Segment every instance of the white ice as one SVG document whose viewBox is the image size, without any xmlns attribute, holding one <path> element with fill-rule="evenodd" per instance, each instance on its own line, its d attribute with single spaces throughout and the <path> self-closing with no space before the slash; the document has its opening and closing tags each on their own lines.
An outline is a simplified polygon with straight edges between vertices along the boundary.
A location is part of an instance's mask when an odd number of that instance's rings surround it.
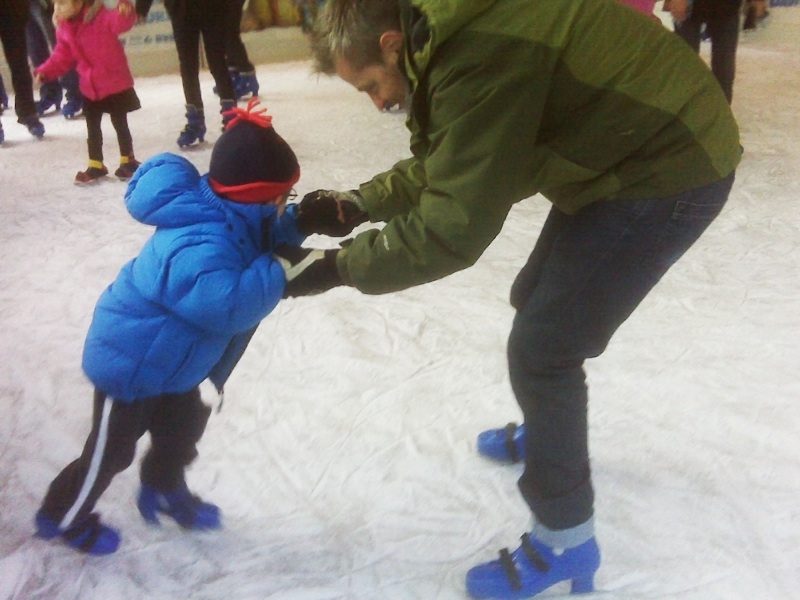
<svg viewBox="0 0 800 600">
<path fill-rule="evenodd" d="M 113 180 L 85 188 L 72 185 L 73 174 L 86 166 L 85 123 L 47 116 L 45 140 L 33 140 L 8 111 L 3 117 L 7 141 L 0 150 L 0 407 L 0 599 L 456 600 L 465 598 L 464 573 L 505 546 L 515 547 L 530 518 L 515 486 L 522 467 L 494 465 L 475 454 L 476 433 L 521 417 L 508 385 L 504 348 L 512 317 L 506 294 L 532 247 L 549 206 L 541 197 L 515 206 L 502 232 L 475 267 L 437 282 L 396 294 L 370 297 L 342 287 L 321 296 L 285 301 L 265 321 L 228 385 L 225 407 L 213 415 L 188 479 L 194 491 L 223 508 L 226 526 L 219 533 L 189 534 L 170 524 L 154 529 L 141 521 L 134 504 L 138 472 L 132 467 L 116 478 L 97 506 L 105 521 L 121 530 L 124 542 L 116 555 L 88 558 L 60 544 L 34 539 L 32 519 L 50 480 L 82 450 L 90 420 L 91 387 L 79 368 L 83 341 L 96 298 L 151 232 L 128 217 L 122 202 L 124 184 Z M 597 535 L 604 556 L 594 597 L 611 599 L 780 600 L 800 598 L 800 308 L 800 119 L 800 7 L 774 8 L 765 27 L 741 39 L 734 103 L 745 151 L 729 205 L 700 242 L 679 262 L 616 336 L 604 356 L 588 363 Z M 319 188 L 350 189 L 409 154 L 402 115 L 379 114 L 367 99 L 337 80 L 311 75 L 308 61 L 258 66 L 263 98 L 280 133 L 295 147 L 302 165 L 300 194 Z M 129 118 L 138 158 L 173 150 L 184 119 L 179 77 L 170 75 L 136 80 L 143 107 Z M 183 153 L 206 171 L 212 144 Z M 115 135 L 104 120 L 108 164 L 117 164 Z M 210 77 L 203 73 L 206 106 L 215 106 Z M 308 243 L 327 247 L 336 241 L 314 236 Z M 558 586 L 545 596 L 566 593 Z"/>
</svg>

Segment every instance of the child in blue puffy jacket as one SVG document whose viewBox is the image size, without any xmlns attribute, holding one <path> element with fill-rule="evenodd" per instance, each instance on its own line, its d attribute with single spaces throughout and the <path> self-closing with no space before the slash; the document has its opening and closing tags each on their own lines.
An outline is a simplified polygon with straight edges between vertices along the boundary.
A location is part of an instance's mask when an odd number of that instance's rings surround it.
<svg viewBox="0 0 800 600">
<path fill-rule="evenodd" d="M 233 109 L 230 123 L 213 148 L 208 175 L 201 175 L 189 161 L 175 154 L 160 154 L 145 162 L 133 176 L 124 199 L 133 218 L 157 228 L 138 256 L 126 264 L 98 301 L 84 348 L 83 369 L 95 387 L 92 428 L 81 456 L 62 471 L 51 484 L 36 518 L 37 536 L 49 539 L 59 537 L 76 550 L 94 554 L 115 552 L 121 539 L 116 530 L 101 523 L 93 508 L 114 477 L 132 463 L 138 439 L 149 431 L 152 445 L 141 463 L 138 508 L 145 520 L 158 524 L 158 512 L 171 517 L 186 529 L 212 529 L 221 526 L 219 507 L 202 501 L 188 490 L 183 472 L 197 455 L 196 446 L 204 431 L 211 409 L 200 400 L 199 384 L 208 377 L 220 391 L 260 321 L 274 309 L 284 293 L 285 273 L 272 251 L 279 245 L 299 245 L 306 237 L 299 231 L 297 205 L 285 205 L 301 172 L 294 152 L 272 127 L 270 118 L 251 101 L 246 110 Z"/>
</svg>

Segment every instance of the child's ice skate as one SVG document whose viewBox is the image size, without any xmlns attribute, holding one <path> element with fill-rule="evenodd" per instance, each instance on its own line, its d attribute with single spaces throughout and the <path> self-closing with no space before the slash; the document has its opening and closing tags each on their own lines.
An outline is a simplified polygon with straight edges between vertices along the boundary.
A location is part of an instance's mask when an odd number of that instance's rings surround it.
<svg viewBox="0 0 800 600">
<path fill-rule="evenodd" d="M 108 170 L 101 161 L 90 160 L 88 168 L 84 171 L 78 172 L 75 177 L 75 184 L 82 185 L 93 183 L 105 176 L 108 175 Z"/>
<path fill-rule="evenodd" d="M 149 486 L 143 484 L 138 495 L 137 506 L 143 518 L 148 522 L 156 525 L 160 524 L 158 513 L 162 513 L 172 518 L 183 528 L 199 530 L 217 529 L 221 527 L 221 512 L 216 505 L 204 502 L 187 489 L 185 482 L 175 490 L 170 492 L 159 491 Z"/>
<path fill-rule="evenodd" d="M 571 581 L 571 594 L 587 593 L 594 590 L 594 575 L 600 564 L 600 553 L 594 537 L 576 547 L 565 549 L 554 549 L 524 533 L 520 548 L 510 553 L 505 548 L 500 553 L 500 559 L 474 567 L 467 573 L 466 580 L 467 591 L 473 598 L 507 600 L 518 600 L 530 598 L 562 581 Z"/>
<path fill-rule="evenodd" d="M 510 423 L 503 428 L 487 430 L 479 434 L 477 440 L 478 453 L 486 457 L 501 462 L 515 463 L 524 460 L 525 442 L 525 426 L 514 423 Z"/>
<path fill-rule="evenodd" d="M 122 181 L 126 181 L 130 179 L 139 167 L 141 163 L 135 159 L 133 155 L 129 156 L 122 156 L 120 159 L 120 166 L 115 172 L 115 176 Z"/>
<path fill-rule="evenodd" d="M 177 144 L 182 148 L 187 147 L 197 142 L 203 142 L 206 131 L 203 109 L 199 109 L 193 105 L 186 105 L 186 111 L 187 124 L 181 132 L 177 140 Z"/>
<path fill-rule="evenodd" d="M 121 537 L 117 531 L 101 523 L 97 514 L 93 513 L 83 520 L 64 529 L 60 528 L 58 524 L 39 510 L 35 518 L 36 530 L 36 536 L 46 540 L 59 537 L 68 545 L 78 551 L 94 555 L 104 555 L 114 553 L 119 546 Z"/>
</svg>

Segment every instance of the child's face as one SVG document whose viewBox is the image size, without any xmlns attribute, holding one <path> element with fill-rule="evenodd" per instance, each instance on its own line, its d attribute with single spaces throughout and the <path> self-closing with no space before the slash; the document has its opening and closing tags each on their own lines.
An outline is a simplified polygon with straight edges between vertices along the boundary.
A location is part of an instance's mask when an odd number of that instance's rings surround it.
<svg viewBox="0 0 800 600">
<path fill-rule="evenodd" d="M 80 12 L 83 6 L 82 0 L 54 0 L 54 15 L 60 20 L 67 20 L 72 18 Z"/>
</svg>

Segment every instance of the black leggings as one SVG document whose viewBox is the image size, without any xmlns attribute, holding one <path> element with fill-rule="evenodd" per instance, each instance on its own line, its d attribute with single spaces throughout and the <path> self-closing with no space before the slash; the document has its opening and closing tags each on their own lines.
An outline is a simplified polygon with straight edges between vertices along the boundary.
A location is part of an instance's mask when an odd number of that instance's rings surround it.
<svg viewBox="0 0 800 600">
<path fill-rule="evenodd" d="M 64 529 L 80 522 L 91 513 L 98 499 L 110 484 L 114 476 L 127 468 L 133 461 L 138 440 L 146 432 L 150 433 L 151 447 L 141 463 L 140 477 L 143 484 L 165 491 L 173 490 L 183 484 L 185 468 L 197 457 L 196 445 L 203 435 L 211 410 L 201 399 L 199 389 L 195 388 L 187 392 L 178 394 L 167 394 L 128 403 L 117 401 L 98 390 L 94 393 L 94 408 L 92 428 L 81 456 L 64 468 L 51 484 L 42 505 L 42 512 Z"/>
<path fill-rule="evenodd" d="M 101 125 L 102 117 L 103 113 L 98 111 L 84 111 L 88 132 L 87 142 L 88 146 L 89 159 L 94 161 L 103 162 L 103 137 Z M 127 111 L 116 111 L 110 113 L 111 122 L 116 132 L 119 144 L 120 156 L 133 157 L 133 149 L 132 138 L 129 127 L 127 117 Z"/>
<path fill-rule="evenodd" d="M 203 103 L 199 78 L 200 61 L 199 52 L 199 40 L 202 33 L 204 48 L 210 71 L 215 82 L 220 99 L 234 100 L 234 94 L 226 60 L 225 45 L 227 13 L 231 11 L 230 0 L 208 0 L 199 3 L 193 0 L 184 2 L 169 2 L 165 3 L 172 25 L 174 38 L 179 60 L 181 77 L 186 104 L 202 109 Z"/>
</svg>

